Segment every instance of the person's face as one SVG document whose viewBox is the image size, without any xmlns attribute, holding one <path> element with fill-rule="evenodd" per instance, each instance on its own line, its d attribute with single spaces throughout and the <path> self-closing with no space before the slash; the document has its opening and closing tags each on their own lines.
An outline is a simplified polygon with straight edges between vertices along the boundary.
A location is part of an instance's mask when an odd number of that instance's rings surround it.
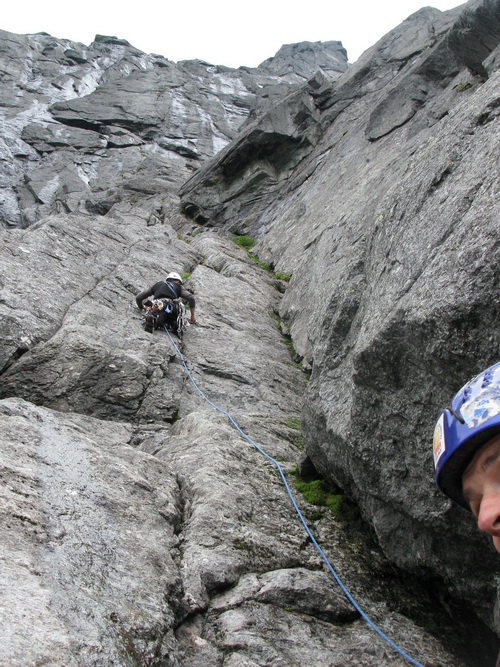
<svg viewBox="0 0 500 667">
<path fill-rule="evenodd" d="M 480 448 L 463 474 L 462 481 L 464 495 L 478 521 L 478 527 L 492 536 L 494 546 L 500 553 L 500 436 L 496 436 Z"/>
</svg>

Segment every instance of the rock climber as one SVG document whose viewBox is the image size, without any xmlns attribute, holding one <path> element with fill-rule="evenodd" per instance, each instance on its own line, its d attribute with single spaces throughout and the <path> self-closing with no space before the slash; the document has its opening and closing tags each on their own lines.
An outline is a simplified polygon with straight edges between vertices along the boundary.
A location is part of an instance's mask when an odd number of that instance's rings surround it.
<svg viewBox="0 0 500 667">
<path fill-rule="evenodd" d="M 500 362 L 484 371 L 465 385 L 455 396 L 450 406 L 441 413 L 435 427 L 433 445 L 437 485 L 450 498 L 473 513 L 477 520 L 479 529 L 491 535 L 496 550 L 500 552 Z M 495 666 L 500 667 L 500 653 Z"/>
<path fill-rule="evenodd" d="M 434 432 L 434 460 L 436 471 L 436 480 L 439 487 L 448 497 L 467 509 L 471 510 L 478 520 L 478 527 L 492 536 L 495 548 L 500 552 L 500 363 L 496 363 L 466 384 L 455 396 L 450 406 L 441 413 Z"/>
<path fill-rule="evenodd" d="M 183 287 L 183 280 L 179 274 L 175 272 L 170 272 L 165 279 L 156 283 L 149 288 L 142 291 L 136 297 L 137 306 L 142 310 L 148 306 L 142 302 L 149 297 L 153 297 L 156 300 L 165 300 L 180 299 L 184 300 L 188 303 L 190 310 L 190 324 L 196 324 L 196 319 L 195 298 L 193 294 Z M 157 318 L 157 327 L 163 327 L 167 321 L 168 313 L 166 309 L 159 310 Z"/>
</svg>

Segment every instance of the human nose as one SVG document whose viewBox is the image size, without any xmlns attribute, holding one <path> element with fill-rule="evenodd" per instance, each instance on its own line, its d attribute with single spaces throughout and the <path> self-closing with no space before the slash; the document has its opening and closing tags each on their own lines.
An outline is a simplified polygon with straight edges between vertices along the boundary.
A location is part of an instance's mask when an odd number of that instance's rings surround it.
<svg viewBox="0 0 500 667">
<path fill-rule="evenodd" d="M 478 525 L 479 529 L 493 536 L 500 536 L 500 491 L 494 491 L 496 492 L 485 493 L 482 498 L 478 518 Z"/>
</svg>

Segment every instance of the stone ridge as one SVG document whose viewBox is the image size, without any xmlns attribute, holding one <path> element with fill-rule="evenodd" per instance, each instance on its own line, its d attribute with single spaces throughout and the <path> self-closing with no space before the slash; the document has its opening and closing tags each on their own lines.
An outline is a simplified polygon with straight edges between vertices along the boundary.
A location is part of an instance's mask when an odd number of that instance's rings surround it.
<svg viewBox="0 0 500 667">
<path fill-rule="evenodd" d="M 257 69 L 281 76 L 296 76 L 298 81 L 308 79 L 312 72 L 320 71 L 331 74 L 334 78 L 346 71 L 347 52 L 339 41 L 315 42 L 304 41 L 299 43 L 283 45 L 273 57 L 267 59 L 260 64 Z"/>
</svg>

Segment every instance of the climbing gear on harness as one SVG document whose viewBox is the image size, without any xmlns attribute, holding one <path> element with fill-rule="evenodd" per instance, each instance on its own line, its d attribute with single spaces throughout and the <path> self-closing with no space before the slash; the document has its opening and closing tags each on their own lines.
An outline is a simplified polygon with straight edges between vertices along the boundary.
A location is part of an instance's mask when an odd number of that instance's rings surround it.
<svg viewBox="0 0 500 667">
<path fill-rule="evenodd" d="M 500 431 L 500 363 L 496 363 L 468 382 L 455 396 L 450 407 L 442 411 L 435 428 L 433 441 L 434 461 L 436 473 L 436 482 L 443 493 L 468 510 L 469 506 L 463 495 L 462 488 L 462 475 L 478 449 Z"/>
<path fill-rule="evenodd" d="M 203 392 L 192 375 L 180 350 L 174 341 L 167 328 L 165 327 L 171 343 L 184 368 L 189 379 L 200 396 L 215 410 L 225 415 L 238 432 L 260 453 L 276 467 L 297 515 L 312 543 L 337 583 L 349 601 L 371 628 L 398 653 L 405 659 L 416 667 L 425 667 L 421 663 L 411 657 L 385 634 L 371 619 L 363 610 L 351 594 L 330 562 L 328 558 L 318 543 L 312 532 L 299 507 L 281 466 L 279 462 L 268 454 L 242 430 L 230 413 L 213 403 Z"/>
<path fill-rule="evenodd" d="M 161 299 L 156 299 L 146 302 L 146 313 L 143 317 L 144 330 L 151 334 L 156 329 L 164 328 L 167 325 L 180 339 L 188 325 L 187 320 L 185 307 L 180 299 L 172 299 L 165 298 Z"/>
<path fill-rule="evenodd" d="M 176 280 L 180 281 L 181 285 L 184 282 L 181 276 L 178 273 L 174 272 L 173 272 L 168 274 L 165 280 L 166 281 L 172 280 Z"/>
</svg>

